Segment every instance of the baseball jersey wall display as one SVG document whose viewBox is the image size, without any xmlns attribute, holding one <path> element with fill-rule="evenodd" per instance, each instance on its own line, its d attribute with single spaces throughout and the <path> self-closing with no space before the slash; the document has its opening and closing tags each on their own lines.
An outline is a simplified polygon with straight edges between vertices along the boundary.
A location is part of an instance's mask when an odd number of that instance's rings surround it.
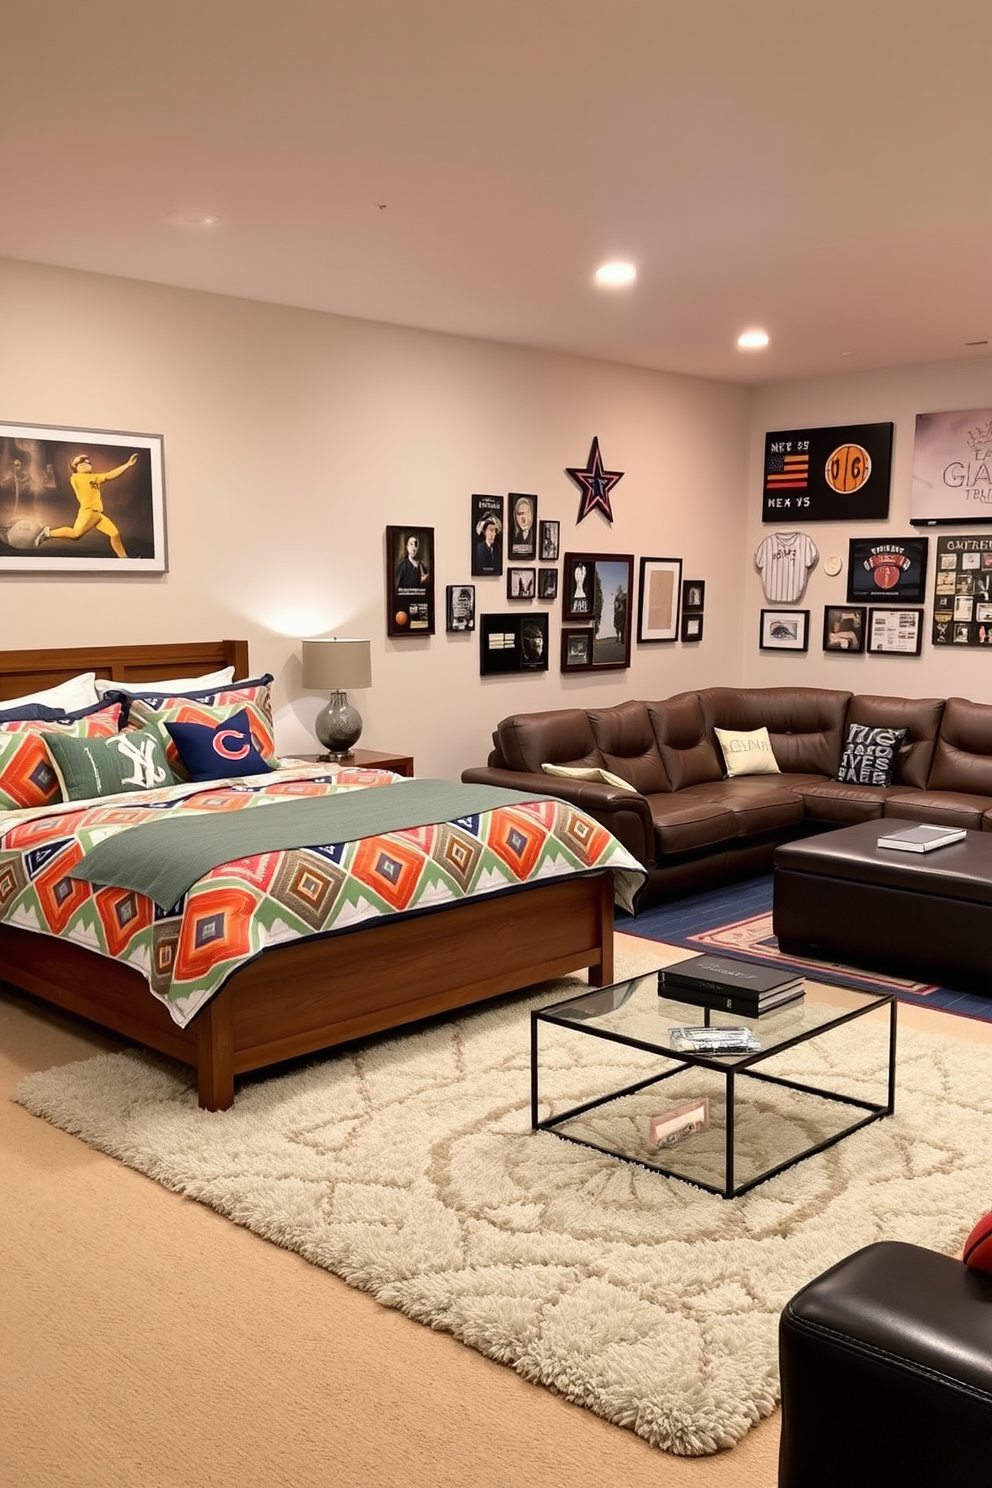
<svg viewBox="0 0 992 1488">
<path fill-rule="evenodd" d="M 765 594 L 769 601 L 779 604 L 791 604 L 800 598 L 804 590 L 809 570 L 817 561 L 818 553 L 813 541 L 804 533 L 793 531 L 772 533 L 758 545 L 754 555 L 755 565 L 761 575 Z"/>
</svg>

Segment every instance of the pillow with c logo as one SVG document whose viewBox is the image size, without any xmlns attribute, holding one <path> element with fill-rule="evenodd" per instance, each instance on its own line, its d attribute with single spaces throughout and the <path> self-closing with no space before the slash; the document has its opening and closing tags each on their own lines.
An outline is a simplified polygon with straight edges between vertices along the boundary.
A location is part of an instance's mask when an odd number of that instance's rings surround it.
<svg viewBox="0 0 992 1488">
<path fill-rule="evenodd" d="M 260 751 L 252 733 L 251 719 L 247 710 L 243 709 L 213 726 L 207 724 L 167 722 L 166 726 L 192 782 L 202 782 L 240 776 L 271 773 L 271 768 Z"/>
</svg>

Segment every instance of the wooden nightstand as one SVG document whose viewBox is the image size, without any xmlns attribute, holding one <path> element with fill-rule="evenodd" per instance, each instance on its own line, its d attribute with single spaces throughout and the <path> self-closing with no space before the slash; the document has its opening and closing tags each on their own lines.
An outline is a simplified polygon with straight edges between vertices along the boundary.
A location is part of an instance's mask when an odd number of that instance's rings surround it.
<svg viewBox="0 0 992 1488">
<path fill-rule="evenodd" d="M 392 754 L 360 748 L 355 748 L 347 758 L 335 762 L 347 767 L 388 770 L 406 777 L 412 777 L 414 773 L 414 757 Z M 330 757 L 320 754 L 294 754 L 293 757 L 308 762 L 326 762 Z"/>
</svg>

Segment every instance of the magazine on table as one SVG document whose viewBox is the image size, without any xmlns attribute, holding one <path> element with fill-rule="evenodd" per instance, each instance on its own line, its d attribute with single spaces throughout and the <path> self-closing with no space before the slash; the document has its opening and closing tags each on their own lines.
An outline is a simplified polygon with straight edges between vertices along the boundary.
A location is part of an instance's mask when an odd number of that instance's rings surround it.
<svg viewBox="0 0 992 1488">
<path fill-rule="evenodd" d="M 963 840 L 967 834 L 964 828 L 947 828 L 926 823 L 885 834 L 877 839 L 877 847 L 916 852 L 927 852 Z"/>
</svg>

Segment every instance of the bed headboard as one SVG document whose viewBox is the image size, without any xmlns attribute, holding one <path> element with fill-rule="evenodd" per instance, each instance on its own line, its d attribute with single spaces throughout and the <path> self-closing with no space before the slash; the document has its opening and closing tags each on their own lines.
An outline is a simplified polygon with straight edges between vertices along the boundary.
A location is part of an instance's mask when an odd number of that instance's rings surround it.
<svg viewBox="0 0 992 1488">
<path fill-rule="evenodd" d="M 248 642 L 243 640 L 222 641 L 16 650 L 0 650 L 0 700 L 44 690 L 80 673 L 92 671 L 99 677 L 125 682 L 131 679 L 152 681 L 172 677 L 201 675 L 233 664 L 236 678 L 249 677 Z"/>
</svg>

